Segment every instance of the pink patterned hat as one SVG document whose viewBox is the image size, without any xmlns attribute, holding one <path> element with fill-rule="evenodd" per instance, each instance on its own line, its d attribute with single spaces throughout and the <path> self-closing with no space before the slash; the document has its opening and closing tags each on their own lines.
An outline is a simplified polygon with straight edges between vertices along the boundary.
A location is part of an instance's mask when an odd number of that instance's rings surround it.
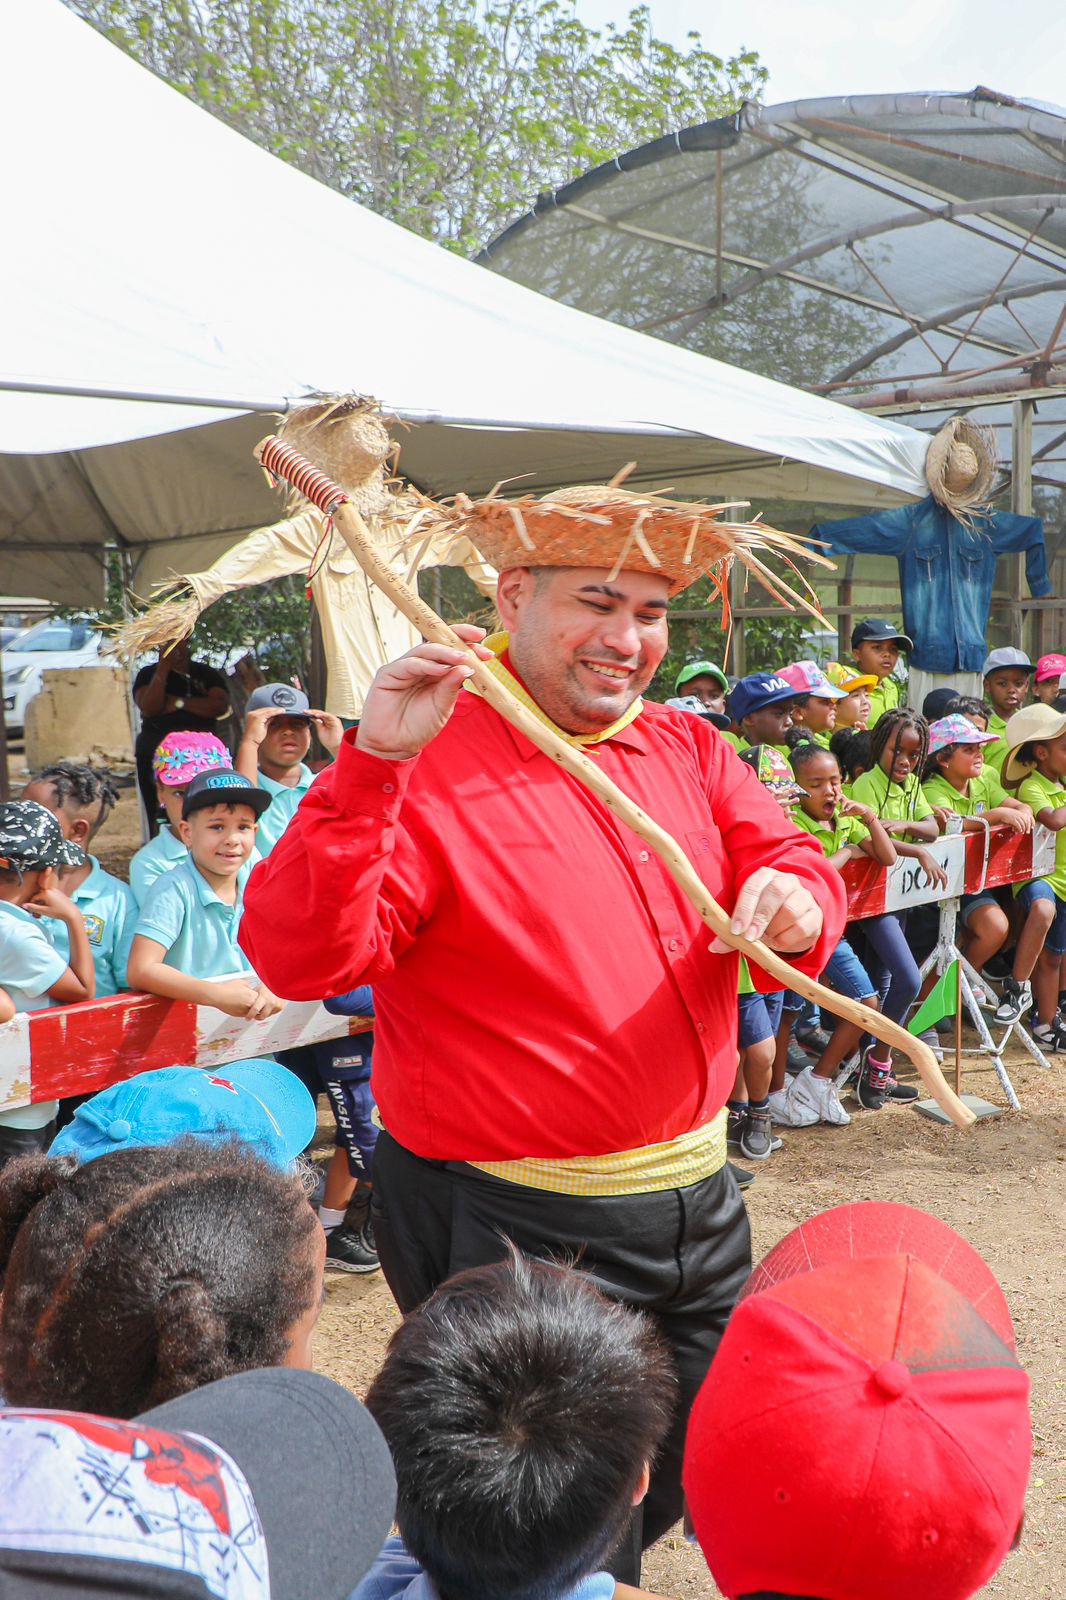
<svg viewBox="0 0 1066 1600">
<path fill-rule="evenodd" d="M 168 787 L 186 786 L 198 774 L 220 768 L 229 768 L 233 765 L 230 752 L 220 739 L 209 733 L 182 730 L 168 733 L 156 748 L 153 758 L 153 773 L 158 781 Z"/>
</svg>

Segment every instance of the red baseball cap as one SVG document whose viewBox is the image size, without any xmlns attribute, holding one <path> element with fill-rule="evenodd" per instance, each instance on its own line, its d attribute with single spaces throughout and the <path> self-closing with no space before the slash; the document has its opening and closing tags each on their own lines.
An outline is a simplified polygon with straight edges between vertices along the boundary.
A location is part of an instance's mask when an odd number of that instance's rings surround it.
<svg viewBox="0 0 1066 1600">
<path fill-rule="evenodd" d="M 1066 671 L 1066 656 L 1059 654 L 1050 654 L 1040 657 L 1036 665 L 1035 682 L 1043 682 L 1060 678 Z"/>
<path fill-rule="evenodd" d="M 966 1600 L 987 1582 L 1011 1547 L 1021 1521 L 1031 1456 L 1029 1381 L 1017 1360 L 1009 1311 L 995 1278 L 976 1252 L 946 1224 L 910 1206 L 862 1202 L 830 1210 L 793 1231 L 755 1270 L 741 1298 L 689 1418 L 683 1482 L 698 1539 L 718 1588 L 731 1600 L 767 1592 L 832 1600 L 896 1600 L 905 1593 L 927 1600 Z"/>
</svg>

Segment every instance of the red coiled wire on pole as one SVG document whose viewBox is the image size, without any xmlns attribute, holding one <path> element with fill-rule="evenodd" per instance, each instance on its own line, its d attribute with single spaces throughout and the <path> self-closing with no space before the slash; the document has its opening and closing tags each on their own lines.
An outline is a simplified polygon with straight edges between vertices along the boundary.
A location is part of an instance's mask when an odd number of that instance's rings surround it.
<svg viewBox="0 0 1066 1600">
<path fill-rule="evenodd" d="M 314 505 L 329 516 L 349 498 L 329 477 L 318 469 L 295 449 L 276 438 L 271 438 L 260 448 L 259 459 L 264 469 L 274 477 L 285 479 Z"/>
</svg>

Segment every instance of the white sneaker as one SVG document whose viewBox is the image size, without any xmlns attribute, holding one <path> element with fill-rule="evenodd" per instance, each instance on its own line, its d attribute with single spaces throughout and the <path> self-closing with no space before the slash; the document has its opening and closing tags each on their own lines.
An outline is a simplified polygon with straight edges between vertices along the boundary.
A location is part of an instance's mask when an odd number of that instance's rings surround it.
<svg viewBox="0 0 1066 1600">
<path fill-rule="evenodd" d="M 850 1123 L 851 1118 L 841 1104 L 835 1083 L 832 1079 L 816 1076 L 809 1068 L 793 1080 L 790 1090 L 793 1104 L 814 1113 L 814 1120 L 837 1126 L 844 1126 Z"/>
<path fill-rule="evenodd" d="M 797 1103 L 793 1098 L 792 1089 L 797 1079 L 789 1079 L 785 1087 L 769 1095 L 768 1099 L 771 1118 L 775 1125 L 797 1128 L 816 1124 L 819 1119 L 817 1113 L 808 1106 Z M 805 1071 L 809 1074 L 809 1068 Z"/>
</svg>

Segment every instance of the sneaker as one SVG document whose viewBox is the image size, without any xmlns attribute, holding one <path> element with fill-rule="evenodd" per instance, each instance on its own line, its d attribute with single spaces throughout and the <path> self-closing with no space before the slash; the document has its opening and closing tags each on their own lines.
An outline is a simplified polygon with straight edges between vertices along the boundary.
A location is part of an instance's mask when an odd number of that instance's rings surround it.
<svg viewBox="0 0 1066 1600">
<path fill-rule="evenodd" d="M 791 1080 L 784 1088 L 769 1095 L 769 1110 L 772 1122 L 776 1125 L 796 1128 L 815 1125 L 819 1119 L 817 1111 L 809 1105 L 794 1100 L 792 1092 L 793 1085 L 800 1080 L 796 1078 Z M 805 1071 L 810 1071 L 809 1064 Z"/>
<path fill-rule="evenodd" d="M 894 1076 L 890 1075 L 888 1080 L 887 1093 L 887 1098 L 895 1102 L 906 1103 L 912 1103 L 920 1097 L 920 1090 L 913 1085 L 900 1083 Z"/>
<path fill-rule="evenodd" d="M 795 1040 L 789 1040 L 786 1065 L 786 1070 L 790 1076 L 795 1076 L 811 1067 L 811 1058 L 803 1047 Z"/>
<path fill-rule="evenodd" d="M 747 1108 L 737 1110 L 730 1107 L 727 1112 L 727 1145 L 731 1148 L 740 1148 L 742 1137 L 747 1119 Z"/>
<path fill-rule="evenodd" d="M 817 1056 L 821 1055 L 830 1043 L 830 1035 L 818 1026 L 798 1026 L 795 1031 L 795 1037 L 808 1051 Z"/>
<path fill-rule="evenodd" d="M 888 1096 L 891 1071 L 889 1064 L 879 1063 L 871 1056 L 869 1047 L 864 1055 L 856 1090 L 858 1101 L 863 1108 L 869 1110 L 881 1110 Z"/>
<path fill-rule="evenodd" d="M 1052 1023 L 1038 1023 L 1030 1030 L 1032 1039 L 1045 1054 L 1066 1052 L 1066 1028 L 1057 1016 Z"/>
<path fill-rule="evenodd" d="M 759 1161 L 768 1159 L 774 1149 L 774 1137 L 771 1130 L 771 1116 L 768 1110 L 749 1110 L 740 1139 L 740 1151 L 748 1159 Z"/>
<path fill-rule="evenodd" d="M 809 1070 L 793 1081 L 789 1091 L 792 1104 L 809 1109 L 814 1116 L 811 1120 L 837 1126 L 847 1126 L 851 1118 L 841 1104 L 834 1079 L 816 1076 Z"/>
<path fill-rule="evenodd" d="M 1010 976 L 1003 980 L 1002 997 L 994 1013 L 994 1021 L 1005 1025 L 1016 1023 L 1020 1018 L 1032 1005 L 1031 983 L 1021 982 Z"/>
<path fill-rule="evenodd" d="M 727 1162 L 727 1166 L 732 1173 L 740 1190 L 745 1190 L 755 1182 L 755 1174 L 738 1166 L 732 1162 Z"/>
<path fill-rule="evenodd" d="M 357 1231 L 343 1224 L 334 1229 L 327 1235 L 326 1248 L 326 1266 L 335 1270 L 357 1274 L 373 1272 L 380 1269 L 380 1264 L 374 1243 L 372 1226 L 368 1219 L 363 1228 Z"/>
</svg>

